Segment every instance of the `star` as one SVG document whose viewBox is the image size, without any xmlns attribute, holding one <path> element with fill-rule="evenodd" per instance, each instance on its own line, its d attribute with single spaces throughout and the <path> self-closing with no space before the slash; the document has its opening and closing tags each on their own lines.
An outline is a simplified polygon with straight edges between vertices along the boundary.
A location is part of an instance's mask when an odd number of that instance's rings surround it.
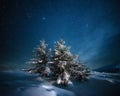
<svg viewBox="0 0 120 96">
<path fill-rule="evenodd" d="M 46 17 L 42 17 L 42 20 L 46 20 Z"/>
</svg>

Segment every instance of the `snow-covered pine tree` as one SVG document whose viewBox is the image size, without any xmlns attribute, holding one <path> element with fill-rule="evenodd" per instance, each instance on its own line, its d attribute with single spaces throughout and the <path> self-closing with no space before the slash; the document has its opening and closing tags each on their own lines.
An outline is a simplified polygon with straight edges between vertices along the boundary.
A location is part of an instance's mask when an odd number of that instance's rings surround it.
<svg viewBox="0 0 120 96">
<path fill-rule="evenodd" d="M 81 63 L 80 63 L 78 59 L 78 55 L 73 55 L 70 51 L 70 47 L 69 47 L 65 45 L 65 41 L 61 39 L 61 40 L 56 43 L 52 57 L 52 59 L 51 59 L 53 63 L 53 69 L 56 76 L 60 76 L 58 75 L 61 74 L 65 72 L 66 72 L 70 75 L 70 79 L 77 79 L 81 80 L 86 79 L 87 75 L 88 77 L 89 72 L 88 68 L 87 68 Z"/>
<path fill-rule="evenodd" d="M 77 55 L 73 55 L 70 51 L 70 47 L 69 47 L 65 45 L 65 41 L 61 39 L 62 40 L 57 41 L 57 42 L 54 47 L 54 50 L 49 50 L 46 48 L 46 44 L 45 41 L 41 41 L 40 46 L 38 46 L 35 50 L 34 54 L 34 58 L 31 63 L 34 64 L 35 67 L 29 70 L 32 71 L 34 73 L 39 73 L 41 76 L 49 79 L 52 80 L 52 79 L 57 81 L 58 84 L 68 84 L 69 82 L 70 81 L 74 79 L 81 80 L 86 79 L 86 78 L 89 74 L 90 71 L 82 64 L 80 63 Z"/>
<path fill-rule="evenodd" d="M 44 70 L 48 61 L 47 50 L 47 45 L 43 39 L 41 42 L 40 40 L 40 45 L 36 46 L 38 47 L 34 49 L 33 53 L 33 57 L 32 61 L 31 59 L 29 63 L 33 64 L 33 67 L 35 68 L 31 68 L 30 71 L 32 73 L 38 73 L 42 74 L 42 73 Z"/>
<path fill-rule="evenodd" d="M 53 66 L 56 68 L 54 70 L 56 71 L 54 72 L 58 74 L 62 72 L 60 71 L 69 70 L 69 67 L 71 66 L 69 66 L 72 61 L 73 63 L 75 56 L 72 55 L 70 51 L 70 47 L 69 47 L 65 45 L 65 41 L 61 39 L 62 40 L 58 41 L 54 47 L 54 51 L 51 57 L 51 61 L 53 62 Z"/>
</svg>

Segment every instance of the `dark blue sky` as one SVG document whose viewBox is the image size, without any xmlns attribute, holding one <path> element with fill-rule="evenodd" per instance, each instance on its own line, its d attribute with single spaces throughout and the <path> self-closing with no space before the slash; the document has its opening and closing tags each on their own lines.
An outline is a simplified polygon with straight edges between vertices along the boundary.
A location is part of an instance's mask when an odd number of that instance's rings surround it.
<svg viewBox="0 0 120 96">
<path fill-rule="evenodd" d="M 51 46 L 53 45 L 55 41 L 60 40 L 58 39 L 63 38 L 68 46 L 71 46 L 71 51 L 76 54 L 80 54 L 80 60 L 90 67 L 93 68 L 97 68 L 108 65 L 113 64 L 119 64 L 120 62 L 120 4 L 119 0 L 0 0 L 0 64 L 1 68 L 6 68 L 7 65 L 10 68 L 24 66 L 26 61 L 31 58 L 33 49 L 38 43 L 39 45 L 39 40 L 43 39 Z"/>
</svg>

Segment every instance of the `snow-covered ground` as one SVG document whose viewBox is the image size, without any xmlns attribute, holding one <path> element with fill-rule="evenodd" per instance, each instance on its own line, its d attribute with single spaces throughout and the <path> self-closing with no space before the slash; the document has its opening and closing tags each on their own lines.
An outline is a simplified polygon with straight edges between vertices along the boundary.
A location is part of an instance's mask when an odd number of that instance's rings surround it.
<svg viewBox="0 0 120 96">
<path fill-rule="evenodd" d="M 0 96 L 68 96 L 66 95 L 71 96 L 75 96 L 73 92 L 69 91 L 64 89 L 58 88 L 52 85 L 47 82 L 44 82 L 42 78 L 41 80 L 39 76 L 39 80 L 38 77 L 37 73 L 36 75 L 32 75 L 21 71 L 3 71 L 5 72 L 1 72 L 0 75 Z"/>
<path fill-rule="evenodd" d="M 43 81 L 43 79 L 39 77 L 38 76 L 37 74 L 33 75 L 26 73 L 22 71 L 2 71 L 4 72 L 0 72 L 0 96 L 120 96 L 120 74 L 118 73 L 107 73 L 101 72 L 103 73 L 97 72 L 92 72 L 87 81 L 77 82 L 79 81 L 73 81 L 73 85 L 72 86 L 64 87 L 57 87 L 47 82 Z"/>
<path fill-rule="evenodd" d="M 91 74 L 89 78 L 92 78 L 100 80 L 105 80 L 112 83 L 120 83 L 120 73 L 113 73 L 99 72 L 94 71 L 92 72 L 91 73 Z"/>
</svg>

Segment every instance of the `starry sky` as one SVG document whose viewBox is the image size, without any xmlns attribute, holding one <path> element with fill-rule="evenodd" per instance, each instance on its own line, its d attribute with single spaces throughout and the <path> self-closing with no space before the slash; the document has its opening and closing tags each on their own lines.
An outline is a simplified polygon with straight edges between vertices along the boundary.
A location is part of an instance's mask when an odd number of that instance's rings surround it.
<svg viewBox="0 0 120 96">
<path fill-rule="evenodd" d="M 80 61 L 84 63 L 88 66 L 93 69 L 113 64 L 120 64 L 120 4 L 119 0 L 0 0 L 0 65 L 0 69 L 9 68 L 14 68 L 26 66 L 25 62 L 31 58 L 33 48 L 37 46 L 42 38 L 50 45 L 48 47 L 53 46 L 54 42 L 62 38 L 65 40 L 67 45 L 71 47 L 71 53 L 80 55 Z"/>
</svg>

